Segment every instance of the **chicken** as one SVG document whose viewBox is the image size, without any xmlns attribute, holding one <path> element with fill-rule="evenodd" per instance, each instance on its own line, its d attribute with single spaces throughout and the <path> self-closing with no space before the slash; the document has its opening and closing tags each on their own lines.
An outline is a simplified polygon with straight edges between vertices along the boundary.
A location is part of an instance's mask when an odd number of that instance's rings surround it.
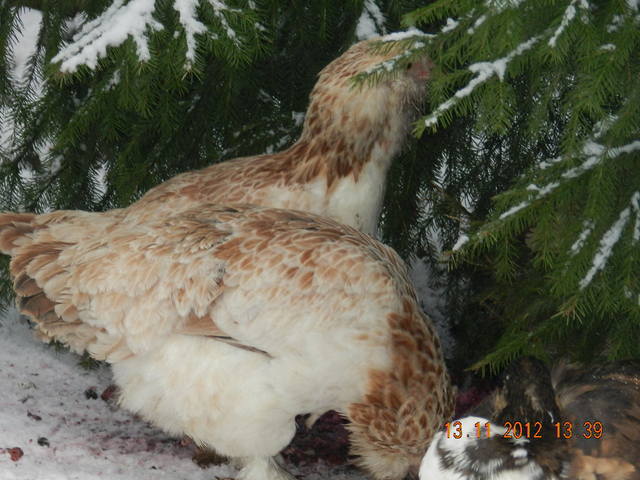
<svg viewBox="0 0 640 480">
<path fill-rule="evenodd" d="M 162 218 L 208 203 L 231 204 L 248 203 L 279 208 L 302 210 L 326 216 L 370 234 L 375 232 L 384 194 L 387 172 L 393 159 L 404 143 L 410 124 L 425 93 L 425 83 L 432 65 L 426 58 L 408 64 L 405 70 L 375 85 L 353 86 L 353 76 L 378 66 L 402 52 L 397 46 L 386 53 L 371 51 L 372 41 L 364 41 L 356 44 L 322 70 L 311 94 L 301 136 L 295 144 L 282 152 L 235 159 L 179 175 L 150 190 L 139 200 L 124 211 L 111 211 L 116 215 L 125 215 L 128 220 L 138 222 L 151 218 Z"/>
<path fill-rule="evenodd" d="M 81 211 L 58 211 L 44 215 L 0 213 L 0 250 L 11 256 L 10 267 L 20 311 L 31 317 L 42 340 L 60 340 L 76 352 L 87 351 L 95 358 L 111 363 L 122 406 L 175 435 L 188 435 L 198 443 L 241 462 L 239 478 L 245 480 L 281 480 L 293 478 L 272 458 L 289 443 L 295 432 L 295 415 L 336 410 L 348 419 L 352 452 L 360 465 L 377 480 L 401 480 L 409 470 L 416 471 L 431 438 L 453 411 L 452 389 L 434 328 L 419 307 L 404 264 L 393 250 L 354 229 L 308 213 L 252 206 L 227 207 L 203 204 L 174 216 L 137 224 Z"/>
<path fill-rule="evenodd" d="M 640 480 L 640 362 L 621 362 L 590 368 L 560 364 L 551 374 L 541 362 L 531 358 L 523 358 L 514 364 L 506 373 L 503 386 L 471 415 L 449 424 L 447 430 L 437 433 L 419 469 L 422 480 Z"/>
</svg>

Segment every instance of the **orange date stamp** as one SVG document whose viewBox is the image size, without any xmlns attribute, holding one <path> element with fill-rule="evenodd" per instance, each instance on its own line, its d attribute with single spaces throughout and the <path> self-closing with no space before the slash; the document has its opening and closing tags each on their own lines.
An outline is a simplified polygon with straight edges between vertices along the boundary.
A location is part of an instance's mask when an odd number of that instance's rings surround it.
<svg viewBox="0 0 640 480">
<path fill-rule="evenodd" d="M 496 425 L 489 422 L 476 422 L 473 424 L 474 428 L 471 433 L 465 433 L 462 421 L 446 422 L 445 424 L 446 438 L 460 439 L 464 437 L 485 438 L 489 438 L 493 435 L 501 435 L 505 438 L 510 439 L 539 439 L 543 438 L 543 423 L 538 421 L 534 422 L 504 422 L 502 427 Z M 553 435 L 557 438 L 570 439 L 579 436 L 586 439 L 600 439 L 604 434 L 604 428 L 602 423 L 598 421 L 584 421 L 581 426 L 568 421 L 563 422 L 556 422 L 552 424 Z"/>
</svg>

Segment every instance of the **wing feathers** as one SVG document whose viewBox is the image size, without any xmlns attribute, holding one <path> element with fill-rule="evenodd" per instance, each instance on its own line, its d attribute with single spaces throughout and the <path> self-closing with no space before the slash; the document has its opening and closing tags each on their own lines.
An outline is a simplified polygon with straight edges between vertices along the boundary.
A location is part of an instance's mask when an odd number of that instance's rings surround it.
<svg viewBox="0 0 640 480">
<path fill-rule="evenodd" d="M 187 320 L 183 327 L 179 328 L 176 333 L 187 335 L 201 336 L 205 336 L 214 340 L 222 342 L 232 346 L 271 357 L 267 352 L 258 348 L 244 344 L 229 336 L 214 323 L 209 316 L 199 317 L 192 313 Z"/>
<path fill-rule="evenodd" d="M 33 317 L 40 317 L 54 310 L 54 303 L 42 292 L 28 297 L 20 297 L 18 303 L 20 312 Z"/>
<path fill-rule="evenodd" d="M 75 322 L 78 318 L 78 311 L 75 305 L 71 304 L 56 304 L 54 309 L 57 316 L 66 322 Z"/>
<path fill-rule="evenodd" d="M 192 313 L 191 313 L 182 327 L 177 330 L 178 334 L 209 336 L 215 337 L 219 336 L 223 337 L 227 335 L 219 328 L 215 324 L 209 316 L 198 316 Z"/>
<path fill-rule="evenodd" d="M 55 338 L 68 344 L 76 351 L 87 349 L 96 357 L 114 361 L 155 348 L 173 334 L 202 336 L 253 352 L 276 356 L 285 348 L 282 335 L 290 329 L 300 329 L 299 315 L 290 314 L 288 304 L 302 315 L 304 299 L 317 303 L 329 293 L 325 285 L 345 284 L 340 308 L 348 308 L 359 296 L 372 290 L 387 292 L 384 280 L 390 275 L 406 275 L 397 260 L 387 265 L 376 258 L 390 255 L 383 247 L 361 235 L 355 230 L 312 215 L 248 206 L 231 209 L 210 205 L 156 222 L 137 222 L 82 212 L 36 218 L 33 222 L 36 226 L 20 240 L 6 240 L 19 247 L 14 248 L 11 269 L 22 310 L 34 319 L 44 338 Z M 15 229 L 13 216 L 8 227 L 0 214 L 0 233 Z"/>
<path fill-rule="evenodd" d="M 0 216 L 0 252 L 7 254 L 11 254 L 15 248 L 25 241 L 26 236 L 33 232 L 34 227 L 31 225 L 31 221 L 36 217 L 32 214 L 2 213 Z"/>
<path fill-rule="evenodd" d="M 65 212 L 64 215 L 40 217 L 6 214 L 0 214 L 0 241 L 4 250 L 13 255 L 10 266 L 20 311 L 36 321 L 38 333 L 43 340 L 55 339 L 67 344 L 75 351 L 87 350 L 97 358 L 115 361 L 151 348 L 169 334 L 176 333 L 204 336 L 249 350 L 258 351 L 235 340 L 215 325 L 206 314 L 223 290 L 224 261 L 211 256 L 209 252 L 229 236 L 229 232 L 218 229 L 215 224 L 186 218 L 142 226 L 123 223 L 97 215 L 88 218 L 86 212 Z"/>
<path fill-rule="evenodd" d="M 11 259 L 10 270 L 13 276 L 17 276 L 20 272 L 24 271 L 31 262 L 37 260 L 36 264 L 32 268 L 38 269 L 43 267 L 56 261 L 63 250 L 72 244 L 64 242 L 44 242 L 40 243 L 34 243 L 18 249 L 18 253 Z"/>
<path fill-rule="evenodd" d="M 17 294 L 24 297 L 29 297 L 41 292 L 41 288 L 37 284 L 35 280 L 27 275 L 26 273 L 22 272 L 15 278 L 14 283 L 14 289 Z"/>
</svg>

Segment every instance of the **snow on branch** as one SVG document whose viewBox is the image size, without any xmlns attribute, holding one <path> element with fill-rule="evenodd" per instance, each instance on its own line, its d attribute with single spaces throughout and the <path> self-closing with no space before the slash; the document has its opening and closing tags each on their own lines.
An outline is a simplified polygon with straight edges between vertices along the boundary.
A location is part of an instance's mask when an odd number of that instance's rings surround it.
<svg viewBox="0 0 640 480">
<path fill-rule="evenodd" d="M 564 12 L 563 17 L 560 24 L 548 42 L 548 46 L 555 47 L 558 38 L 566 29 L 569 24 L 576 16 L 577 11 L 576 8 L 576 4 L 579 4 L 579 7 L 585 10 L 589 10 L 590 6 L 587 0 L 572 0 L 569 5 Z"/>
<path fill-rule="evenodd" d="M 587 239 L 590 235 L 595 227 L 595 223 L 590 220 L 585 220 L 583 226 L 583 230 L 580 234 L 578 238 L 571 247 L 570 251 L 572 255 L 576 255 L 582 248 Z"/>
<path fill-rule="evenodd" d="M 150 60 L 150 54 L 146 34 L 147 29 L 156 30 L 162 29 L 162 25 L 154 19 L 152 15 L 155 8 L 154 0 L 132 0 L 127 4 L 123 6 L 124 0 L 115 0 L 105 12 L 95 19 L 83 25 L 81 31 L 73 37 L 73 41 L 61 49 L 59 53 L 51 61 L 55 63 L 61 62 L 60 70 L 67 72 L 75 72 L 80 65 L 85 65 L 94 70 L 99 59 L 107 55 L 107 47 L 121 45 L 130 35 L 136 44 L 138 57 L 143 61 Z"/>
<path fill-rule="evenodd" d="M 415 55 L 416 50 L 424 48 L 426 44 L 421 40 L 423 39 L 428 42 L 435 35 L 427 34 L 415 28 L 411 28 L 406 31 L 396 32 L 380 37 L 378 40 L 382 42 L 395 42 L 410 39 L 414 39 L 411 46 L 400 53 L 385 61 L 375 65 L 355 76 L 361 78 L 365 78 L 379 74 L 385 74 L 395 71 L 398 63 Z"/>
<path fill-rule="evenodd" d="M 385 19 L 379 7 L 375 2 L 375 0 L 365 0 L 361 14 L 356 27 L 356 35 L 359 40 L 369 39 L 379 35 L 379 33 L 385 34 L 386 32 L 384 27 Z"/>
<path fill-rule="evenodd" d="M 467 33 L 471 36 L 476 30 L 478 28 L 487 20 L 487 15 L 483 14 L 475 20 L 472 26 L 468 28 Z"/>
<path fill-rule="evenodd" d="M 518 204 L 501 214 L 499 218 L 502 220 L 529 206 L 531 203 L 544 197 L 556 189 L 560 185 L 562 181 L 576 178 L 600 164 L 606 159 L 613 159 L 625 153 L 631 153 L 635 151 L 640 151 L 640 140 L 634 141 L 623 146 L 607 149 L 602 145 L 597 143 L 592 140 L 588 140 L 583 148 L 583 154 L 588 156 L 581 164 L 562 173 L 561 177 L 561 181 L 552 182 L 542 187 L 532 184 L 526 189 L 535 192 L 533 197 Z M 548 162 L 557 163 L 564 158 L 560 157 L 551 160 Z M 546 163 L 544 169 L 550 164 Z"/>
<path fill-rule="evenodd" d="M 238 45 L 238 36 L 234 30 L 230 26 L 225 16 L 225 12 L 235 12 L 239 14 L 240 10 L 229 7 L 219 0 L 208 0 L 209 4 L 213 7 L 214 14 L 218 20 L 221 24 L 228 38 L 232 40 Z M 201 0 L 189 0 L 194 2 L 198 2 Z"/>
<path fill-rule="evenodd" d="M 633 243 L 637 243 L 640 239 L 640 196 L 636 195 L 632 198 L 631 205 L 636 214 L 636 220 L 633 233 Z"/>
<path fill-rule="evenodd" d="M 394 32 L 384 36 L 380 38 L 380 41 L 386 42 L 395 41 L 399 41 L 404 40 L 415 37 L 430 38 L 434 37 L 434 35 L 423 32 L 415 27 L 412 27 L 405 31 Z"/>
<path fill-rule="evenodd" d="M 461 234 L 452 248 L 452 251 L 456 251 L 460 249 L 470 240 L 469 236 L 465 234 Z"/>
<path fill-rule="evenodd" d="M 496 10 L 497 12 L 501 12 L 507 9 L 517 9 L 521 4 L 525 0 L 486 0 L 484 5 L 488 8 Z"/>
<path fill-rule="evenodd" d="M 441 32 L 444 33 L 451 31 L 457 28 L 460 22 L 451 18 L 447 18 L 446 24 L 441 28 Z"/>
<path fill-rule="evenodd" d="M 195 35 L 204 33 L 208 28 L 196 18 L 196 3 L 191 0 L 175 0 L 174 8 L 179 14 L 179 20 L 183 27 L 185 32 L 187 48 L 186 56 L 187 62 L 193 62 L 195 58 L 195 54 L 196 44 Z"/>
<path fill-rule="evenodd" d="M 64 46 L 57 55 L 53 57 L 52 62 L 60 62 L 60 69 L 64 72 L 75 72 L 81 64 L 95 70 L 99 59 L 106 57 L 108 47 L 118 47 L 130 37 L 135 41 L 138 56 L 141 61 L 147 61 L 151 58 L 148 43 L 148 33 L 160 30 L 164 27 L 153 16 L 155 9 L 155 0 L 131 0 L 125 4 L 123 0 L 114 0 L 112 4 L 97 18 L 84 24 L 81 29 L 73 38 L 72 42 Z M 195 36 L 207 32 L 208 28 L 197 19 L 197 7 L 202 0 L 174 0 L 173 6 L 179 15 L 179 20 L 185 32 L 187 45 L 186 60 L 189 65 L 195 58 L 196 41 Z M 214 14 L 220 23 L 228 38 L 237 43 L 237 34 L 230 26 L 225 16 L 225 12 L 238 12 L 239 10 L 228 7 L 221 0 L 205 0 L 211 5 Z"/>
<path fill-rule="evenodd" d="M 593 259 L 591 267 L 585 276 L 580 282 L 580 288 L 583 289 L 589 285 L 597 272 L 604 268 L 613 251 L 614 247 L 619 240 L 625 227 L 629 221 L 632 209 L 638 210 L 640 202 L 640 192 L 635 192 L 631 198 L 631 205 L 623 209 L 615 223 L 612 226 L 602 237 L 598 250 Z"/>
<path fill-rule="evenodd" d="M 513 50 L 506 56 L 495 60 L 491 62 L 480 62 L 472 64 L 467 68 L 475 75 L 464 88 L 460 89 L 450 98 L 441 104 L 426 118 L 422 122 L 422 127 L 427 128 L 435 125 L 442 114 L 457 104 L 459 100 L 470 95 L 477 87 L 487 81 L 495 75 L 502 81 L 509 63 L 517 56 L 532 48 L 534 44 L 538 41 L 540 37 L 534 37 L 521 44 Z"/>
</svg>

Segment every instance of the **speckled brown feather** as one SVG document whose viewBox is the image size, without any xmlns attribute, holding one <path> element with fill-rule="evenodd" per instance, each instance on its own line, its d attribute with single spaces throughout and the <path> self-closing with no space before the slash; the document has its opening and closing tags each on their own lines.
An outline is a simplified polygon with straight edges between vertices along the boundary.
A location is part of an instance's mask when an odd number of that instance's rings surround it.
<svg viewBox="0 0 640 480">
<path fill-rule="evenodd" d="M 304 210 L 330 217 L 359 228 L 350 216 L 335 213 L 327 198 L 333 194 L 339 179 L 351 178 L 354 183 L 375 181 L 360 178 L 363 167 L 374 161 L 384 170 L 400 149 L 407 135 L 411 120 L 418 112 L 417 106 L 424 98 L 426 61 L 420 63 L 422 69 L 414 67 L 374 86 L 354 86 L 352 77 L 399 54 L 398 47 L 383 53 L 372 50 L 370 40 L 356 44 L 320 72 L 318 81 L 310 95 L 310 102 L 300 139 L 289 148 L 281 152 L 235 159 L 215 164 L 204 169 L 181 174 L 150 190 L 138 201 L 126 209 L 126 218 L 137 222 L 151 218 L 162 218 L 194 207 L 201 203 L 239 204 L 246 203 L 281 208 Z M 317 189 L 325 192 L 311 195 L 307 186 L 318 181 Z M 384 183 L 382 179 L 375 190 L 384 191 Z M 374 195 L 370 193 L 366 202 L 376 202 Z"/>
<path fill-rule="evenodd" d="M 362 381 L 365 387 L 359 400 L 343 407 L 343 413 L 351 422 L 353 453 L 360 457 L 360 464 L 380 479 L 401 477 L 411 466 L 416 467 L 434 432 L 452 412 L 453 397 L 436 334 L 428 319 L 420 312 L 405 266 L 393 250 L 351 228 L 325 218 L 301 212 L 246 206 L 229 207 L 203 206 L 163 220 L 136 225 L 103 216 L 89 223 L 85 212 L 59 212 L 17 220 L 10 214 L 0 214 L 0 236 L 11 239 L 4 253 L 12 254 L 11 269 L 21 310 L 35 321 L 40 338 L 59 340 L 77 351 L 88 350 L 94 357 L 116 363 L 149 352 L 176 334 L 196 335 L 273 358 L 279 357 L 285 349 L 297 349 L 297 341 L 287 335 L 296 324 L 254 324 L 250 329 L 223 317 L 225 293 L 245 288 L 249 299 L 263 298 L 285 309 L 326 309 L 316 328 L 343 328 L 346 317 L 356 321 L 359 308 L 377 308 L 381 316 L 379 324 L 363 325 L 354 339 L 356 344 L 382 346 L 390 353 L 391 366 L 376 360 Z M 247 315 L 238 311 L 238 319 Z"/>
<path fill-rule="evenodd" d="M 376 470 L 376 466 L 369 463 L 378 457 L 387 464 L 393 463 L 395 455 L 399 464 L 406 460 L 407 454 L 411 459 L 409 463 L 414 466 L 419 464 L 434 434 L 453 413 L 455 396 L 442 357 L 438 340 L 432 325 L 416 307 L 415 303 L 408 300 L 403 303 L 403 312 L 389 315 L 389 324 L 392 340 L 394 369 L 386 372 L 372 371 L 370 375 L 369 390 L 364 402 L 351 405 L 348 417 L 351 422 L 348 427 L 353 434 L 352 446 L 353 452 L 359 455 L 359 462 L 365 469 Z M 399 465 L 401 471 L 404 465 Z"/>
</svg>

